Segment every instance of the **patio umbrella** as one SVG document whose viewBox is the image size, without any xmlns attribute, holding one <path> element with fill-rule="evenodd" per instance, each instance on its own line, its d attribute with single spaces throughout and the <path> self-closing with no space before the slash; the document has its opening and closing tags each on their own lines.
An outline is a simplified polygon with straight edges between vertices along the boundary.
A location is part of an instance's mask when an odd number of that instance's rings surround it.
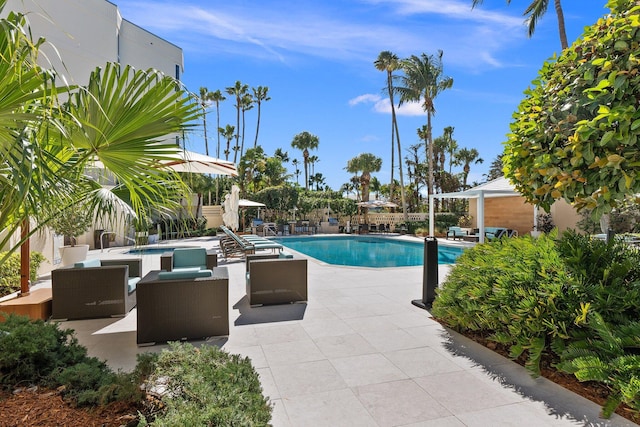
<svg viewBox="0 0 640 427">
<path fill-rule="evenodd" d="M 234 232 L 238 230 L 239 224 L 239 190 L 238 186 L 234 185 L 233 184 L 230 194 L 227 194 L 223 203 L 224 212 L 222 216 L 224 224 Z"/>
<path fill-rule="evenodd" d="M 176 155 L 175 160 L 163 161 L 161 167 L 167 168 L 177 172 L 185 172 L 207 174 L 225 175 L 238 176 L 237 171 L 234 163 L 202 154 L 186 150 L 180 150 Z"/>
<path fill-rule="evenodd" d="M 357 203 L 358 206 L 366 208 L 396 208 L 399 206 L 398 205 L 392 202 L 380 200 L 370 200 L 372 201 L 361 202 Z"/>
<path fill-rule="evenodd" d="M 256 207 L 258 208 L 258 212 L 257 217 L 260 218 L 260 208 L 265 207 L 266 207 L 266 205 L 262 203 L 249 200 L 245 199 L 240 199 L 238 205 L 240 208 L 247 207 Z"/>
</svg>

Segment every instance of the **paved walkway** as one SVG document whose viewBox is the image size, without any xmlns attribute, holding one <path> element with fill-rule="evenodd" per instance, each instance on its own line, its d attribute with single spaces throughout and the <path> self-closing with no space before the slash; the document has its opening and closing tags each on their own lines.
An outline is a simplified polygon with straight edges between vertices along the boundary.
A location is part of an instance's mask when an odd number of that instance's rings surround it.
<svg viewBox="0 0 640 427">
<path fill-rule="evenodd" d="M 422 267 L 375 269 L 332 266 L 309 260 L 309 302 L 304 304 L 250 308 L 245 300 L 244 263 L 238 260 L 227 263 L 230 279 L 230 337 L 194 343 L 219 345 L 228 351 L 250 357 L 260 376 L 264 391 L 274 404 L 273 425 L 277 427 L 294 426 L 439 426 L 627 426 L 635 425 L 616 415 L 609 420 L 600 419 L 598 406 L 542 378 L 532 379 L 522 367 L 447 329 L 431 319 L 429 313 L 412 305 L 411 301 L 422 296 Z M 88 348 L 90 355 L 105 359 L 113 369 L 133 369 L 136 353 L 162 350 L 166 345 L 137 348 L 135 335 L 136 319 L 135 309 L 125 318 L 63 322 L 63 326 L 75 329 L 80 343 Z M 143 256 L 143 270 L 159 269 L 159 255 Z M 180 245 L 216 246 L 218 241 L 205 238 L 179 242 Z M 92 251 L 90 257 L 122 257 L 120 253 L 112 249 L 104 252 Z"/>
</svg>

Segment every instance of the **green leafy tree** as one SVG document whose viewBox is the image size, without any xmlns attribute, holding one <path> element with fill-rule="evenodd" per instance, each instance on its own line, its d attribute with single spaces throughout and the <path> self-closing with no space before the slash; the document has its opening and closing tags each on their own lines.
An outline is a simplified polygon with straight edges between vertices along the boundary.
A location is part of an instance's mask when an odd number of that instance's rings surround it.
<svg viewBox="0 0 640 427">
<path fill-rule="evenodd" d="M 538 20 L 546 13 L 549 4 L 549 0 L 534 0 L 527 8 L 523 14 L 526 18 L 526 22 L 528 26 L 528 34 L 530 38 L 535 31 Z M 568 44 L 565 26 L 564 16 L 561 4 L 561 0 L 554 0 L 554 4 L 558 21 L 558 27 L 560 40 L 562 49 L 568 48 Z M 484 0 L 472 0 L 472 8 L 482 3 Z M 512 0 L 506 0 L 509 5 Z"/>
<path fill-rule="evenodd" d="M 514 116 L 503 159 L 505 163 L 505 174 L 527 200 L 548 210 L 555 200 L 563 198 L 580 210 L 585 208 L 592 211 L 595 219 L 608 213 L 628 195 L 640 192 L 640 168 L 638 142 L 640 135 L 640 110 L 637 103 L 640 98 L 640 74 L 638 70 L 640 51 L 640 32 L 638 26 L 640 10 L 634 0 L 612 0 L 607 4 L 611 9 L 611 15 L 586 28 L 584 34 L 556 60 L 544 64 Z"/>
<path fill-rule="evenodd" d="M 504 175 L 503 168 L 502 154 L 498 154 L 492 162 L 489 169 L 487 176 L 487 180 L 491 181 L 501 177 Z"/>
<path fill-rule="evenodd" d="M 316 136 L 306 131 L 304 131 L 294 136 L 291 145 L 294 148 L 301 150 L 303 153 L 304 164 L 305 178 L 305 189 L 309 190 L 309 150 L 318 148 L 319 142 L 319 138 Z"/>
<path fill-rule="evenodd" d="M 395 88 L 400 94 L 400 103 L 415 101 L 421 102 L 422 108 L 427 114 L 427 155 L 428 169 L 427 186 L 429 194 L 433 194 L 433 178 L 434 170 L 432 124 L 432 116 L 436 113 L 434 100 L 443 91 L 452 87 L 453 79 L 443 75 L 443 68 L 442 59 L 443 53 L 441 49 L 436 56 L 423 54 L 419 56 L 413 55 L 409 58 L 402 61 L 402 68 L 405 74 L 399 78 L 402 85 Z"/>
</svg>

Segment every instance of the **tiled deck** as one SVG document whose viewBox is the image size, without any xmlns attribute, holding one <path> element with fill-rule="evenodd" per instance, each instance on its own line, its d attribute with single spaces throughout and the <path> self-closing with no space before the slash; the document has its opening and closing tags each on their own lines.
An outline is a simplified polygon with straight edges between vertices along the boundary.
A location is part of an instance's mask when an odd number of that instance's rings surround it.
<svg viewBox="0 0 640 427">
<path fill-rule="evenodd" d="M 379 269 L 340 267 L 309 261 L 309 302 L 304 304 L 250 308 L 246 302 L 243 261 L 220 262 L 228 267 L 230 279 L 230 337 L 194 343 L 218 345 L 229 351 L 250 357 L 261 378 L 265 394 L 274 402 L 273 426 L 439 426 L 629 426 L 633 424 L 616 415 L 609 420 L 600 419 L 598 406 L 542 378 L 533 379 L 520 366 L 445 328 L 430 318 L 429 313 L 412 305 L 411 301 L 422 296 L 422 267 Z M 63 322 L 63 326 L 75 329 L 80 342 L 88 347 L 90 355 L 105 359 L 113 369 L 132 369 L 138 352 L 159 351 L 167 345 L 137 348 L 135 334 L 136 318 L 135 309 L 125 318 Z M 200 245 L 208 248 L 217 246 L 216 239 L 181 241 L 180 245 Z M 159 269 L 159 254 L 143 258 L 143 269 Z M 112 248 L 109 252 L 92 251 L 89 256 L 122 257 Z M 447 269 L 440 268 L 441 277 Z"/>
</svg>

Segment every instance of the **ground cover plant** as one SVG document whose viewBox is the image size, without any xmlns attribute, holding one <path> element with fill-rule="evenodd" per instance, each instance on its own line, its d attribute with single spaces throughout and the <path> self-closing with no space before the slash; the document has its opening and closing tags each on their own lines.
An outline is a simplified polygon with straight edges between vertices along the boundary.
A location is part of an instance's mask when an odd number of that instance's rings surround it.
<svg viewBox="0 0 640 427">
<path fill-rule="evenodd" d="M 510 358 L 521 360 L 533 375 L 539 375 L 542 363 L 575 375 L 581 381 L 598 381 L 609 389 L 608 398 L 602 413 L 607 417 L 623 402 L 637 415 L 640 408 L 640 366 L 638 358 L 640 342 L 633 333 L 638 330 L 637 320 L 640 314 L 640 252 L 619 241 L 605 242 L 567 231 L 559 239 L 556 233 L 535 239 L 528 236 L 501 240 L 477 246 L 466 251 L 459 257 L 434 301 L 432 314 L 445 324 L 463 333 L 471 331 L 508 348 Z"/>
<path fill-rule="evenodd" d="M 38 425 L 42 421 L 58 425 L 123 425 L 123 420 L 128 425 L 223 425 L 227 426 L 267 425 L 271 417 L 271 406 L 263 395 L 258 376 L 248 358 L 229 354 L 215 347 L 195 348 L 189 344 L 172 343 L 169 350 L 164 350 L 160 355 L 148 353 L 140 355 L 135 369 L 131 372 L 114 372 L 102 361 L 88 356 L 86 348 L 80 345 L 70 329 L 60 329 L 58 324 L 9 314 L 0 326 L 0 418 L 9 425 Z M 155 393 L 158 389 L 152 386 L 162 383 L 169 393 L 160 395 Z M 10 393 L 23 390 L 16 400 Z M 24 390 L 34 390 L 25 394 Z"/>
</svg>

